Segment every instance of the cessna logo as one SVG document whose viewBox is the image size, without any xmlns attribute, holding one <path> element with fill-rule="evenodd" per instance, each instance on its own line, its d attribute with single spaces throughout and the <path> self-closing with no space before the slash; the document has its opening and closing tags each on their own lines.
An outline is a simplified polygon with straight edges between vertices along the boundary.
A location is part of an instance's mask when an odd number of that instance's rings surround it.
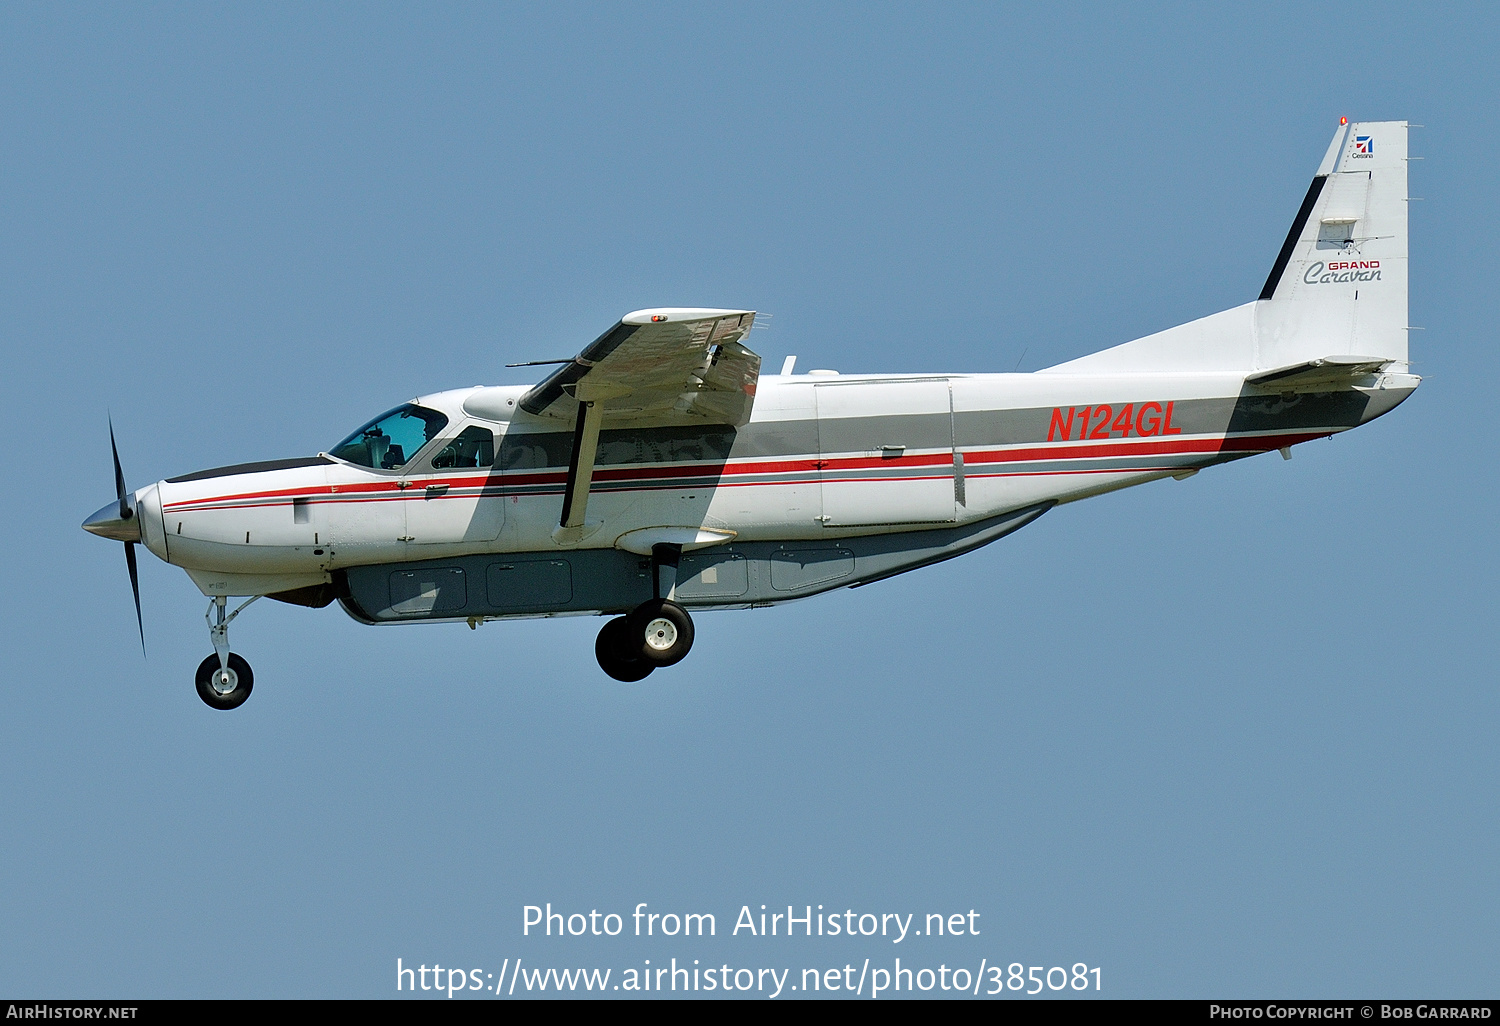
<svg viewBox="0 0 1500 1026">
<path fill-rule="evenodd" d="M 1380 261 L 1376 260 L 1360 261 L 1316 261 L 1309 266 L 1303 277 L 1304 282 L 1310 285 L 1381 280 Z"/>
</svg>

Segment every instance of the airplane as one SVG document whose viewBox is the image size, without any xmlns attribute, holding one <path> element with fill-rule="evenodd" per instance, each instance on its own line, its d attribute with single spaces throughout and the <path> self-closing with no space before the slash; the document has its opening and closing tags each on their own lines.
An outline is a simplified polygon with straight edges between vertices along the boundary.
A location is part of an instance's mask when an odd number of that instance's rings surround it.
<svg viewBox="0 0 1500 1026">
<path fill-rule="evenodd" d="M 761 358 L 747 347 L 754 310 L 661 308 L 630 312 L 568 361 L 535 385 L 473 387 L 420 396 L 375 417 L 325 453 L 199 471 L 128 492 L 110 425 L 117 497 L 82 524 L 95 535 L 123 542 L 144 650 L 136 545 L 183 569 L 210 601 L 206 615 L 213 651 L 195 673 L 197 693 L 213 709 L 235 709 L 252 693 L 252 668 L 229 645 L 228 624 L 260 596 L 316 608 L 336 602 L 361 624 L 464 623 L 576 614 L 607 615 L 594 646 L 599 667 L 618 682 L 635 682 L 686 657 L 695 639 L 692 611 L 762 607 L 871 583 L 967 553 L 1019 530 L 1058 505 L 1272 451 L 1342 432 L 1382 416 L 1413 394 L 1407 335 L 1407 123 L 1340 121 L 1258 297 L 1245 304 L 1036 372 L 843 374 L 830 370 L 761 374 Z"/>
</svg>

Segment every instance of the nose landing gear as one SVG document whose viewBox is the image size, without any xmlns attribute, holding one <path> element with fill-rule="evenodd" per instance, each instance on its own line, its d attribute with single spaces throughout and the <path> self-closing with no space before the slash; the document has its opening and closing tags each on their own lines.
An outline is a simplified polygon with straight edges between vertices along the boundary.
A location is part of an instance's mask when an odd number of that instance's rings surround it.
<svg viewBox="0 0 1500 1026">
<path fill-rule="evenodd" d="M 201 663 L 197 671 L 195 683 L 200 699 L 213 708 L 223 710 L 236 708 L 248 699 L 253 685 L 253 675 L 249 664 L 237 654 L 229 653 L 226 665 L 222 665 L 217 654 L 210 655 Z"/>
<path fill-rule="evenodd" d="M 226 616 L 227 599 L 217 595 L 211 601 L 205 616 L 215 652 L 200 664 L 195 677 L 196 688 L 201 699 L 212 708 L 223 710 L 236 708 L 249 698 L 253 685 L 253 674 L 247 661 L 237 654 L 230 652 L 227 636 L 229 623 L 260 596 L 252 596 Z"/>
</svg>

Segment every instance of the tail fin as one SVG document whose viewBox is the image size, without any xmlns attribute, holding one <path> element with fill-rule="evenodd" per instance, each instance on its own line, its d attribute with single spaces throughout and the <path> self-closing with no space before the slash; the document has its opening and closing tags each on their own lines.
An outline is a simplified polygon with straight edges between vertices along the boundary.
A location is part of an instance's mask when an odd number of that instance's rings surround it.
<svg viewBox="0 0 1500 1026">
<path fill-rule="evenodd" d="M 1256 371 L 1336 357 L 1354 357 L 1405 366 L 1407 359 L 1407 122 L 1365 122 L 1340 125 L 1303 201 L 1257 301 L 1048 369 L 1065 373 L 1121 373 L 1175 371 Z"/>
<path fill-rule="evenodd" d="M 1408 265 L 1407 122 L 1365 122 L 1343 125 L 1335 135 L 1260 296 L 1257 314 L 1257 367 L 1268 368 L 1331 355 L 1377 357 L 1404 365 L 1408 359 L 1407 327 Z"/>
</svg>

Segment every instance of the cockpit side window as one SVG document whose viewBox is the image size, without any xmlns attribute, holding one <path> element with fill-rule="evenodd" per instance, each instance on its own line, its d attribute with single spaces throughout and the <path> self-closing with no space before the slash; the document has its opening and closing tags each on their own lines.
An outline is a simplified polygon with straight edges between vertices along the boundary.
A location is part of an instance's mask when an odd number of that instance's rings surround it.
<svg viewBox="0 0 1500 1026">
<path fill-rule="evenodd" d="M 412 404 L 406 404 L 378 417 L 351 435 L 331 451 L 330 455 L 366 467 L 393 470 L 403 467 L 424 445 L 438 434 L 449 421 L 442 413 Z"/>
<path fill-rule="evenodd" d="M 471 425 L 463 430 L 459 435 L 443 447 L 432 457 L 431 464 L 434 470 L 487 468 L 493 465 L 495 452 L 494 435 L 490 429 L 476 425 Z"/>
</svg>

